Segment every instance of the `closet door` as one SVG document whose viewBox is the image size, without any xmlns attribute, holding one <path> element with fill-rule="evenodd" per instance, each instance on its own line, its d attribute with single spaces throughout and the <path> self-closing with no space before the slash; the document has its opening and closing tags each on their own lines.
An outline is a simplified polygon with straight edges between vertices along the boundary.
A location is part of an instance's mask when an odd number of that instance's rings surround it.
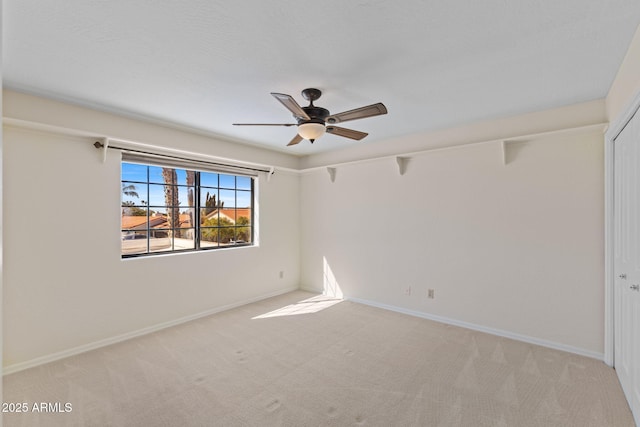
<svg viewBox="0 0 640 427">
<path fill-rule="evenodd" d="M 615 346 L 614 350 L 615 368 L 628 401 L 634 414 L 636 421 L 640 419 L 640 209 L 640 114 L 637 113 L 614 141 L 614 183 L 615 187 L 614 202 L 615 225 L 614 232 L 614 269 L 616 277 L 614 287 L 615 318 L 614 323 L 615 334 L 614 338 Z"/>
</svg>

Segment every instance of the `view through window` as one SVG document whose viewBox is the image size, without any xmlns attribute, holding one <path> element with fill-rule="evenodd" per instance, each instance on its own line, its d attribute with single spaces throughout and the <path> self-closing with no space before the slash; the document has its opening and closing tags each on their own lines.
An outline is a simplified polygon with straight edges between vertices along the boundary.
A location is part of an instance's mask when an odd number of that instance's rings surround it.
<svg viewBox="0 0 640 427">
<path fill-rule="evenodd" d="M 160 253 L 213 249 L 222 247 L 252 245 L 254 240 L 253 233 L 253 181 L 251 177 L 164 167 L 134 163 L 122 162 L 121 177 L 122 190 L 121 195 L 121 253 L 123 257 L 139 256 Z"/>
</svg>

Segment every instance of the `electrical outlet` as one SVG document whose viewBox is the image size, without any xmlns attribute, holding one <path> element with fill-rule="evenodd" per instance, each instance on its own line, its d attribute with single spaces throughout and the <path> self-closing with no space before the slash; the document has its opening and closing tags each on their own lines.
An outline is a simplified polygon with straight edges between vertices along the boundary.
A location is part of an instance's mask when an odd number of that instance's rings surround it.
<svg viewBox="0 0 640 427">
<path fill-rule="evenodd" d="M 435 292 L 434 289 L 429 289 L 427 295 L 428 298 L 430 299 L 434 299 L 435 295 L 434 297 Z"/>
<path fill-rule="evenodd" d="M 284 276 L 284 271 L 280 271 L 279 273 L 279 277 L 281 280 Z"/>
<path fill-rule="evenodd" d="M 404 296 L 405 295 L 411 295 L 411 286 L 405 286 L 403 289 Z"/>
</svg>

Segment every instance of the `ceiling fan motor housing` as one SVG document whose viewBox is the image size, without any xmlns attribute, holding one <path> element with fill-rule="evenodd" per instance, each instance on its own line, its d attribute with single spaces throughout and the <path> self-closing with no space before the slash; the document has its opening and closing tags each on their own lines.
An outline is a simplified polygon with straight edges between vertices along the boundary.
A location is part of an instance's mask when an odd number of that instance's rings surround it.
<svg viewBox="0 0 640 427">
<path fill-rule="evenodd" d="M 310 120 L 298 119 L 298 124 L 307 123 L 317 123 L 324 124 L 326 119 L 330 114 L 329 110 L 319 107 L 313 106 L 301 107 L 310 118 Z"/>
</svg>

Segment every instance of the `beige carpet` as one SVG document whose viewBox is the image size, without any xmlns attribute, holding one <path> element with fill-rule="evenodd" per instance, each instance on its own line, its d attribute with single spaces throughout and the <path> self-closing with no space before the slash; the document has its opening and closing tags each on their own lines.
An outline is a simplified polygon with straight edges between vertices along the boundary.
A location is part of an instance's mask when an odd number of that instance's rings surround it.
<svg viewBox="0 0 640 427">
<path fill-rule="evenodd" d="M 3 414 L 4 426 L 330 426 L 574 426 L 578 427 L 634 426 L 632 417 L 613 370 L 599 361 L 349 302 L 334 303 L 305 292 L 293 292 L 70 358 L 4 377 L 4 402 L 47 402 L 72 403 L 72 412 L 62 413 Z"/>
</svg>

